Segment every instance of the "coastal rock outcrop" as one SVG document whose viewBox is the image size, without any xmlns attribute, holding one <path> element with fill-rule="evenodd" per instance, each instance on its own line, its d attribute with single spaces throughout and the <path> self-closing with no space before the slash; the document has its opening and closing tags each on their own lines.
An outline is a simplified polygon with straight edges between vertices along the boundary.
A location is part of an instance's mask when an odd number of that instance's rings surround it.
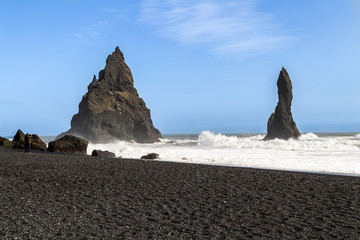
<svg viewBox="0 0 360 240">
<path fill-rule="evenodd" d="M 101 157 L 114 158 L 116 157 L 115 154 L 109 151 L 95 150 L 93 150 L 92 155 L 92 156 Z"/>
<path fill-rule="evenodd" d="M 159 154 L 155 153 L 149 153 L 149 154 L 142 156 L 141 159 L 144 159 L 149 160 L 147 159 L 151 160 L 158 159 L 159 158 Z"/>
<path fill-rule="evenodd" d="M 36 134 L 31 134 L 31 149 L 34 150 L 38 150 L 45 151 L 47 150 L 47 146 L 45 142 Z M 14 148 L 25 149 L 25 134 L 19 129 L 13 138 L 12 143 Z"/>
<path fill-rule="evenodd" d="M 14 136 L 12 141 L 13 147 L 14 148 L 21 149 L 25 149 L 25 135 L 19 128 L 18 130 Z"/>
<path fill-rule="evenodd" d="M 89 142 L 88 141 L 78 137 L 69 135 L 66 135 L 61 138 L 57 140 L 50 142 L 47 150 L 50 152 L 70 153 L 75 154 L 81 154 L 86 155 L 87 153 L 87 147 Z"/>
<path fill-rule="evenodd" d="M 296 124 L 293 119 L 291 109 L 291 105 L 293 97 L 292 90 L 292 84 L 288 73 L 284 67 L 283 67 L 279 75 L 277 83 L 278 91 L 278 102 L 274 112 L 269 118 L 267 125 L 267 134 L 264 140 L 269 140 L 277 138 L 286 140 L 290 138 L 294 138 L 297 139 L 300 135 L 298 130 Z"/>
<path fill-rule="evenodd" d="M 0 146 L 3 146 L 7 148 L 11 148 L 13 147 L 13 143 L 9 140 L 5 138 L 1 137 L 0 138 Z"/>
<path fill-rule="evenodd" d="M 5 141 L 10 141 L 8 139 L 1 137 L 0 138 L 0 145 L 3 145 Z"/>
<path fill-rule="evenodd" d="M 83 97 L 79 105 L 79 112 L 72 117 L 70 130 L 58 136 L 58 138 L 64 135 L 73 135 L 81 137 L 95 143 L 117 140 L 133 141 L 141 143 L 150 143 L 157 142 L 162 137 L 160 131 L 154 127 L 150 115 L 150 111 L 146 106 L 144 101 L 139 96 L 137 91 L 134 86 L 132 74 L 129 67 L 125 62 L 123 54 L 117 46 L 115 50 L 107 59 L 105 68 L 99 72 L 99 79 L 97 80 L 95 75 L 88 87 L 88 91 Z"/>
</svg>

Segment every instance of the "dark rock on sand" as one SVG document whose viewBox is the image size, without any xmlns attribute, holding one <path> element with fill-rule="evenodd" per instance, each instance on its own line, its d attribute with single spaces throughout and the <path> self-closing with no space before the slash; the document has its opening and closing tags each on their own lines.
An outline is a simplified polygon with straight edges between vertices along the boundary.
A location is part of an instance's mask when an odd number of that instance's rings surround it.
<svg viewBox="0 0 360 240">
<path fill-rule="evenodd" d="M 13 138 L 13 143 L 20 146 L 20 145 L 24 145 L 23 146 L 22 148 L 26 148 L 24 147 L 25 143 L 25 135 L 19 128 L 18 130 Z"/>
<path fill-rule="evenodd" d="M 293 119 L 291 109 L 291 103 L 293 98 L 292 89 L 292 84 L 288 73 L 284 67 L 283 67 L 279 75 L 277 83 L 278 91 L 278 102 L 274 113 L 272 113 L 268 121 L 267 128 L 267 134 L 264 140 L 269 140 L 277 138 L 286 140 L 290 138 L 294 138 L 297 139 L 300 135 L 298 130 L 296 124 Z"/>
<path fill-rule="evenodd" d="M 159 158 L 159 154 L 155 153 L 149 153 L 149 154 L 142 156 L 141 159 L 149 159 L 153 160 L 154 159 L 158 159 Z"/>
<path fill-rule="evenodd" d="M 47 150 L 47 146 L 46 143 L 43 142 L 40 137 L 36 134 L 32 134 L 31 136 L 32 138 L 31 149 L 36 150 L 46 151 Z"/>
<path fill-rule="evenodd" d="M 5 141 L 10 141 L 8 139 L 1 137 L 0 138 L 0 145 L 3 145 Z"/>
<path fill-rule="evenodd" d="M 31 134 L 31 149 L 34 150 L 38 150 L 45 151 L 47 150 L 47 146 L 45 142 L 43 142 L 41 138 L 36 134 Z M 25 134 L 19 129 L 13 138 L 13 139 L 12 143 L 14 148 L 25 149 Z"/>
<path fill-rule="evenodd" d="M 12 142 L 9 140 L 5 138 L 1 137 L 0 138 L 0 146 L 3 146 L 8 148 L 12 148 L 14 146 Z"/>
<path fill-rule="evenodd" d="M 97 150 L 93 150 L 92 155 L 93 156 L 101 157 L 114 158 L 116 157 L 114 153 L 107 151 Z"/>
<path fill-rule="evenodd" d="M 58 136 L 58 138 L 64 135 L 73 135 L 81 137 L 93 142 L 109 142 L 117 139 L 142 143 L 151 143 L 159 141 L 161 134 L 153 125 L 150 114 L 150 110 L 146 106 L 144 101 L 139 96 L 137 91 L 134 86 L 132 74 L 127 64 L 125 63 L 123 54 L 117 46 L 115 50 L 107 59 L 105 68 L 99 72 L 99 79 L 97 80 L 95 75 L 88 87 L 88 92 L 83 97 L 79 105 L 79 112 L 73 116 L 70 130 Z"/>
<path fill-rule="evenodd" d="M 50 142 L 47 150 L 50 152 L 61 152 L 65 153 L 82 154 L 87 154 L 87 147 L 89 142 L 88 141 L 75 136 L 67 135 L 65 135 L 65 136 L 57 140 Z"/>
</svg>

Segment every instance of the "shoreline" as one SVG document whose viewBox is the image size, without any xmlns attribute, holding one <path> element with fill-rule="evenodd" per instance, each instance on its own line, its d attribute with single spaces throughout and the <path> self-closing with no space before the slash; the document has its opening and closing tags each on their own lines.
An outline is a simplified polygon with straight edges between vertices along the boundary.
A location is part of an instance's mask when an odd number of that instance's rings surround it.
<svg viewBox="0 0 360 240">
<path fill-rule="evenodd" d="M 297 173 L 309 174 L 322 175 L 338 176 L 353 177 L 360 177 L 360 174 L 348 173 L 333 172 L 317 171 L 294 170 L 281 169 L 271 168 L 266 168 L 254 167 L 242 166 L 227 164 L 214 163 L 194 162 L 189 162 L 172 160 L 156 159 L 154 160 L 145 160 L 148 161 L 163 162 L 170 163 L 193 164 L 203 166 L 201 165 L 209 166 L 228 167 L 232 168 L 251 169 L 255 170 L 274 171 L 282 172 Z M 85 155 L 81 155 L 66 153 L 58 153 L 43 151 L 32 150 L 32 153 L 45 154 L 55 154 L 75 156 L 85 156 L 94 157 L 89 154 Z M 15 149 L 9 149 L 2 146 L 0 146 L 0 152 L 6 151 L 15 152 L 22 152 L 25 150 Z M 127 158 L 117 157 L 113 159 L 115 159 L 124 160 L 122 159 L 133 160 L 139 160 L 144 161 L 139 158 Z"/>
<path fill-rule="evenodd" d="M 323 172 L 318 171 L 314 171 L 294 170 L 278 169 L 268 168 L 248 167 L 234 165 L 226 164 L 207 163 L 185 162 L 172 161 L 162 160 L 160 158 L 160 161 L 172 163 L 178 163 L 191 164 L 204 165 L 224 167 L 229 167 L 245 169 L 259 170 L 270 171 L 282 172 L 297 173 L 305 174 L 324 175 L 336 176 L 353 177 L 360 177 L 360 174 L 345 173 L 331 172 L 327 172 L 323 171 Z M 133 159 L 136 160 L 138 159 Z"/>
<path fill-rule="evenodd" d="M 21 151 L 0 151 L 0 238 L 6 239 L 55 238 L 168 239 L 205 239 L 214 238 L 233 239 L 264 238 L 268 239 L 291 238 L 324 238 L 355 239 L 360 236 L 360 182 L 357 177 L 242 168 L 144 160 L 103 158 L 84 155 L 41 153 L 25 154 Z"/>
</svg>

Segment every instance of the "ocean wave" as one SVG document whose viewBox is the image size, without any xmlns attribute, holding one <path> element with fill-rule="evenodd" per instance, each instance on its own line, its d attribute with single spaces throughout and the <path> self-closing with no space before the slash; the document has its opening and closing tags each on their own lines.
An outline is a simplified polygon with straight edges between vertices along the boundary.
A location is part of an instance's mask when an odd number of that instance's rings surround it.
<svg viewBox="0 0 360 240">
<path fill-rule="evenodd" d="M 199 136 L 197 142 L 198 146 L 223 147 L 228 147 L 226 148 L 232 147 L 236 147 L 240 143 L 238 138 L 235 136 L 227 136 L 220 134 L 215 134 L 209 131 L 203 131 Z"/>
<path fill-rule="evenodd" d="M 187 139 L 170 139 L 164 138 L 159 141 L 163 144 L 165 144 L 175 146 L 192 146 L 197 144 L 197 140 Z"/>
<path fill-rule="evenodd" d="M 310 132 L 310 133 L 301 134 L 301 137 L 300 135 L 299 140 L 314 140 L 320 138 L 315 134 Z"/>
<path fill-rule="evenodd" d="M 95 149 L 107 150 L 115 153 L 117 157 L 130 158 L 138 159 L 142 156 L 152 152 L 160 154 L 160 160 L 182 162 L 236 166 L 262 168 L 302 171 L 360 174 L 360 140 L 353 136 L 319 136 L 313 133 L 307 133 L 302 135 L 299 140 L 291 139 L 287 141 L 278 139 L 267 141 L 263 141 L 264 135 L 247 135 L 229 136 L 222 134 L 216 134 L 209 131 L 205 131 L 198 135 L 198 139 L 178 139 L 175 137 L 168 139 L 162 139 L 161 142 L 150 144 L 142 144 L 119 141 L 106 144 L 94 144 L 90 143 L 88 149 L 88 155 Z"/>
</svg>

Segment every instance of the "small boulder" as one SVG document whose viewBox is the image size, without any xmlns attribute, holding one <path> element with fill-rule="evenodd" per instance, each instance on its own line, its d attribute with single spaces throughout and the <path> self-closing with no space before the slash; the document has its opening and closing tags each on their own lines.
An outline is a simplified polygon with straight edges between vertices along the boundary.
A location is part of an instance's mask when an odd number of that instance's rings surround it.
<svg viewBox="0 0 360 240">
<path fill-rule="evenodd" d="M 97 150 L 93 150 L 92 155 L 93 156 L 101 157 L 114 158 L 116 157 L 114 153 L 107 151 Z"/>
<path fill-rule="evenodd" d="M 0 146 L 3 146 L 7 148 L 12 148 L 14 145 L 13 146 L 12 142 L 5 138 L 1 137 L 0 138 Z"/>
<path fill-rule="evenodd" d="M 8 139 L 1 137 L 0 138 L 0 146 L 5 144 L 3 143 L 6 141 L 8 141 Z"/>
<path fill-rule="evenodd" d="M 11 141 L 8 140 L 4 141 L 4 142 L 3 146 L 7 148 L 13 148 L 14 146 L 14 145 Z"/>
<path fill-rule="evenodd" d="M 81 154 L 86 155 L 87 153 L 87 147 L 89 142 L 88 141 L 81 138 L 70 135 L 66 135 L 61 138 L 55 141 L 50 142 L 47 151 L 52 152 L 60 152 L 64 153 Z"/>
<path fill-rule="evenodd" d="M 36 134 L 31 134 L 31 149 L 34 150 L 38 150 L 45 151 L 47 150 L 47 146 L 45 142 L 43 142 L 41 138 Z"/>
<path fill-rule="evenodd" d="M 142 156 L 141 159 L 152 159 L 150 160 L 158 159 L 159 158 L 159 154 L 155 153 L 149 153 L 149 154 Z"/>
<path fill-rule="evenodd" d="M 19 128 L 18 130 L 14 137 L 13 138 L 12 142 L 14 146 L 14 148 L 25 149 L 25 135 Z"/>
<path fill-rule="evenodd" d="M 22 144 L 25 144 L 25 134 L 21 131 L 23 130 L 18 129 L 18 130 L 13 138 L 13 142 L 14 141 L 18 142 Z"/>
</svg>

